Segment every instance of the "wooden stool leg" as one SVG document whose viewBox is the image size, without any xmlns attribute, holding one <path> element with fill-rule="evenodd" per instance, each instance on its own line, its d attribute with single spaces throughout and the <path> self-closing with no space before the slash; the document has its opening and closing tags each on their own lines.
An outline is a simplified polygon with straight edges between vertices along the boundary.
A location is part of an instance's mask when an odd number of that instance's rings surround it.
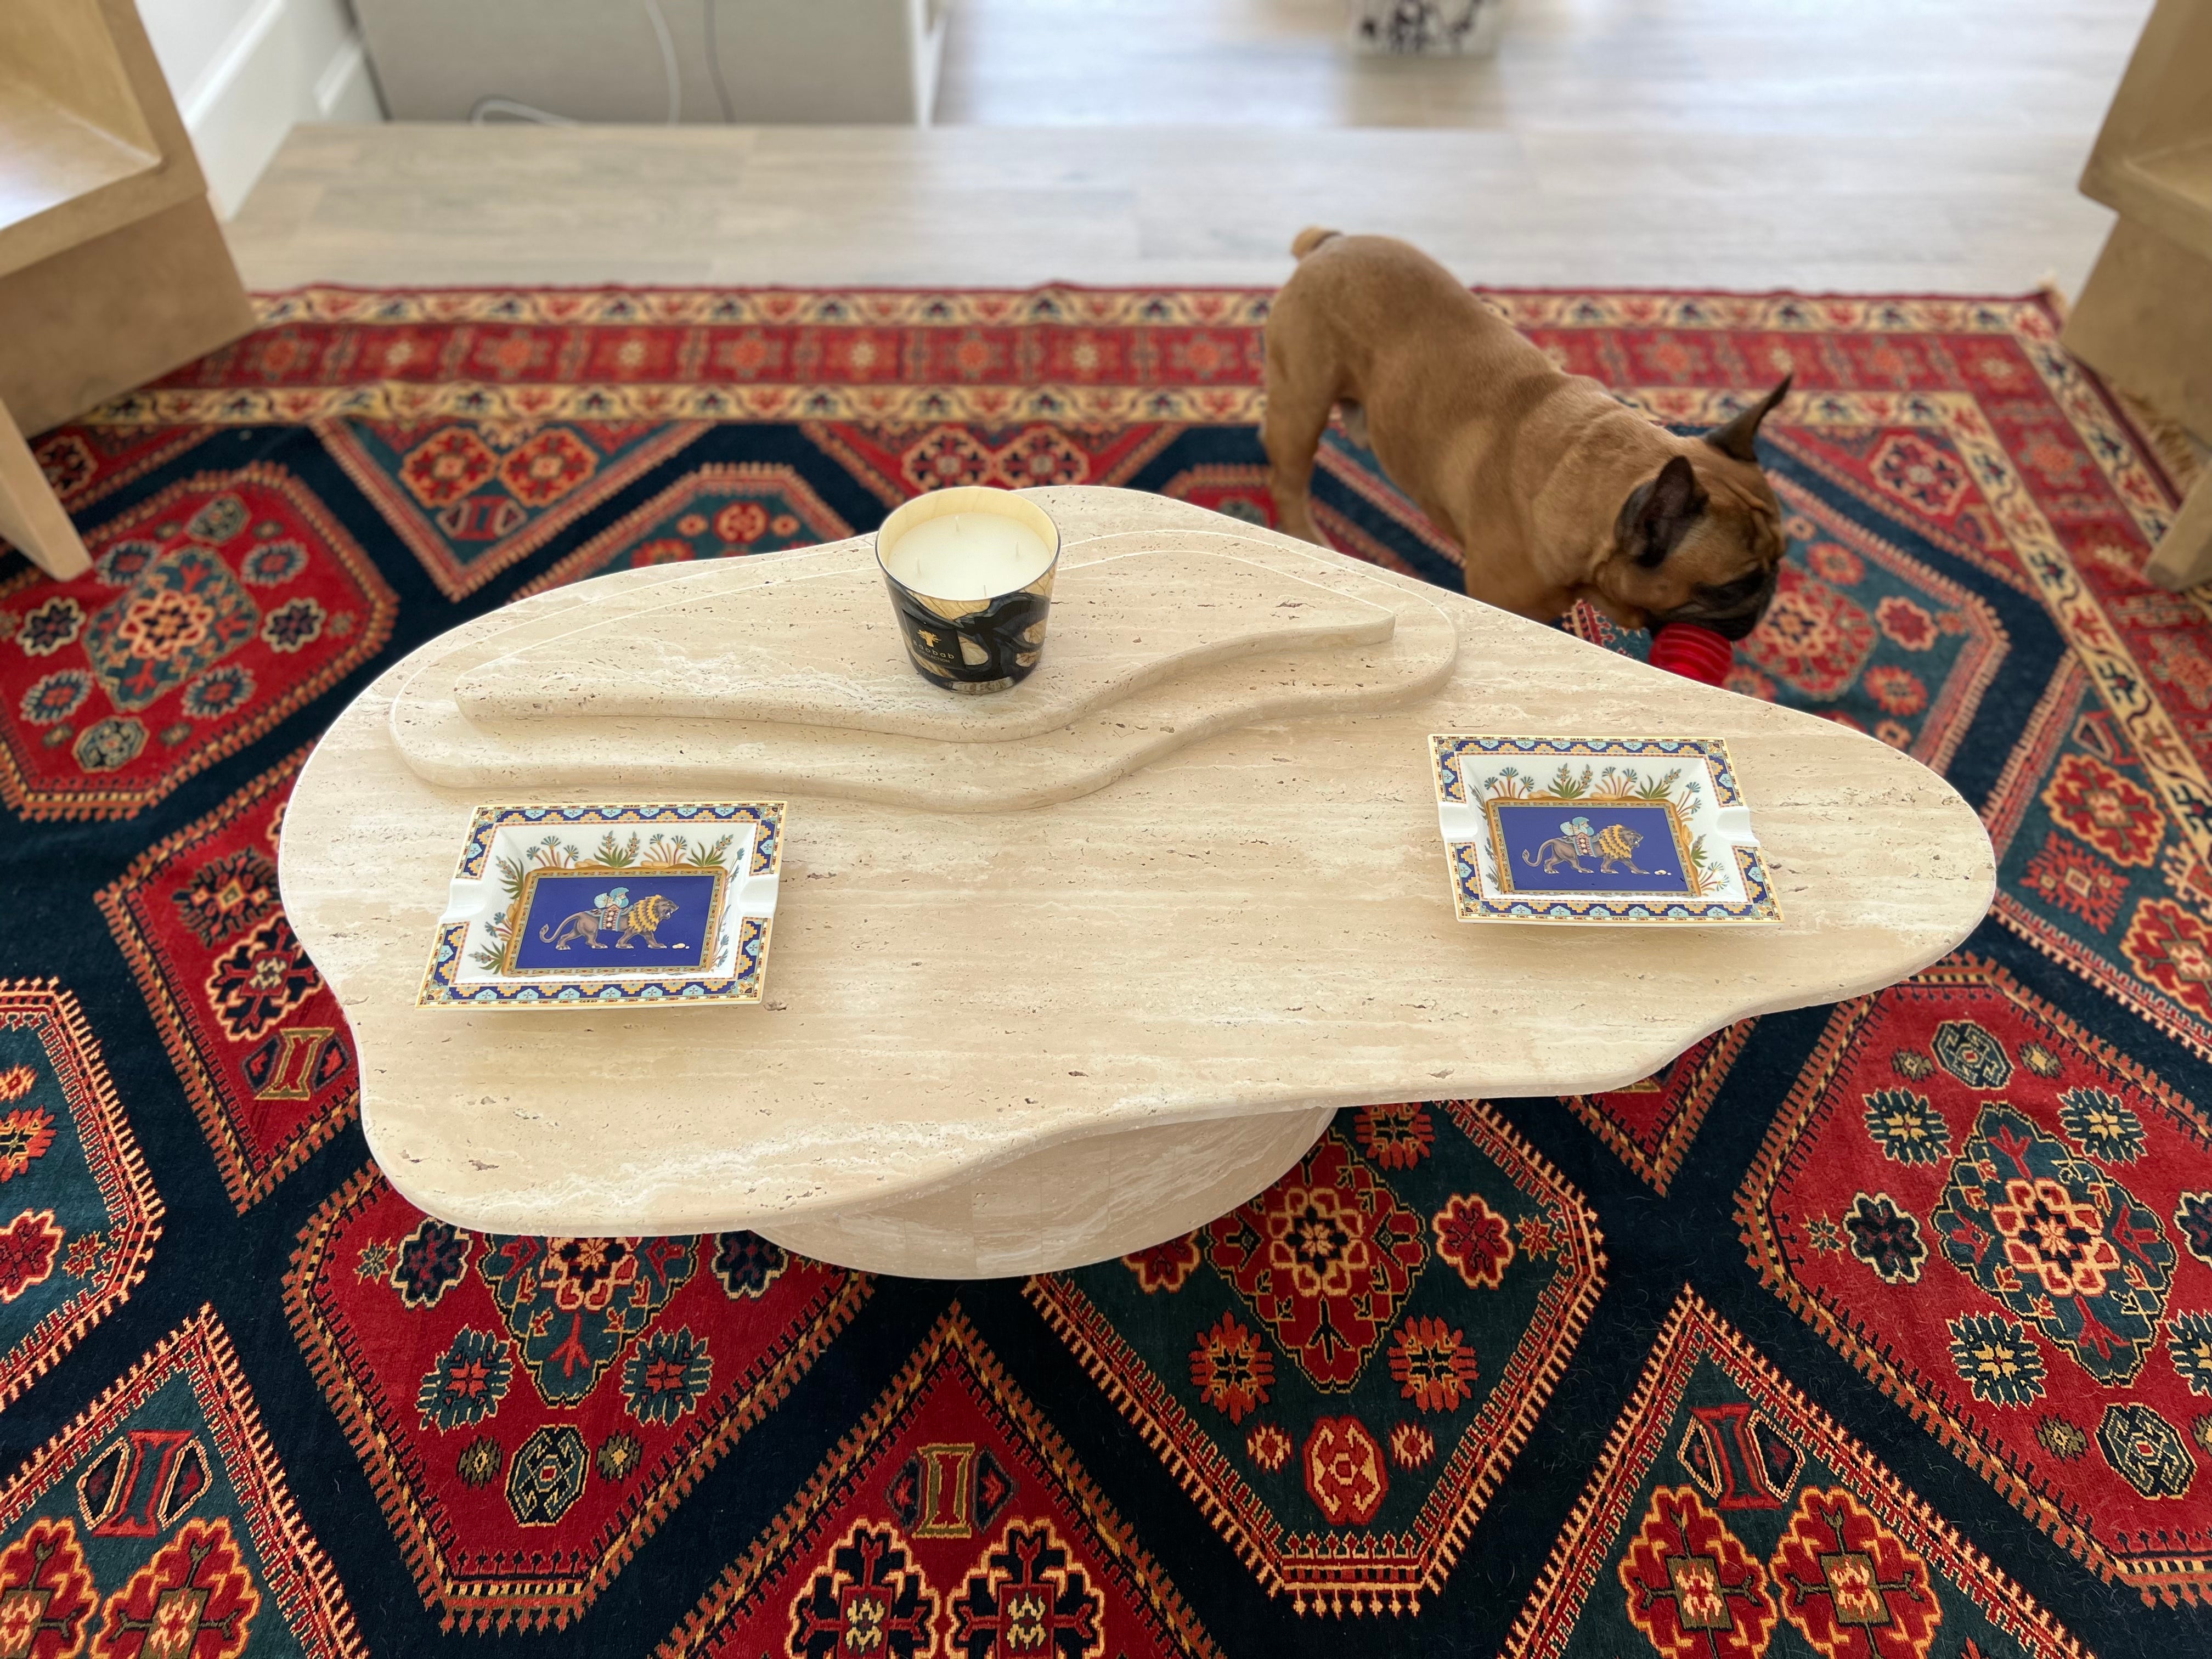
<svg viewBox="0 0 2212 1659">
<path fill-rule="evenodd" d="M 89 569 L 90 559 L 71 521 L 52 489 L 22 434 L 4 405 L 0 404 L 0 538 L 14 544 L 33 562 L 58 580 L 69 580 Z"/>
<path fill-rule="evenodd" d="M 2155 550 L 2146 572 L 2149 579 L 2161 587 L 2177 591 L 2212 580 L 2212 468 L 2208 468 L 2196 483 Z"/>
<path fill-rule="evenodd" d="M 2115 385 L 2193 432 L 2212 434 L 2212 260 L 2124 217 L 2117 223 L 2060 337 L 2065 348 Z M 2148 566 L 2148 580 L 2177 591 L 2212 579 L 2212 472 L 2208 472 L 2191 489 Z"/>
<path fill-rule="evenodd" d="M 2116 224 L 2062 332 L 2061 344 L 2105 378 L 2191 431 L 2212 436 L 2212 260 L 2123 217 Z"/>
</svg>

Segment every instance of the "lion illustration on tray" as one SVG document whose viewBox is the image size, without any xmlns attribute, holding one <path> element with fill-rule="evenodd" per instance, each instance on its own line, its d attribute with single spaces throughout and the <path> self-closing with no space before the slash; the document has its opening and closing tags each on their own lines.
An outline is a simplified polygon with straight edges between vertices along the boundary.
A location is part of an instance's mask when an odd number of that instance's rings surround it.
<svg viewBox="0 0 2212 1659">
<path fill-rule="evenodd" d="M 1600 861 L 1599 874 L 1614 874 L 1624 866 L 1629 873 L 1642 875 L 1654 872 L 1644 871 L 1634 862 L 1634 856 L 1644 838 L 1640 832 L 1616 821 L 1594 831 L 1588 817 L 1578 817 L 1561 823 L 1559 835 L 1522 853 L 1522 862 L 1547 874 L 1555 873 L 1563 864 L 1581 873 L 1590 873 L 1583 859 L 1595 858 Z"/>
<path fill-rule="evenodd" d="M 594 908 L 572 913 L 554 930 L 544 925 L 538 928 L 539 939 L 565 951 L 574 939 L 581 939 L 595 950 L 607 948 L 602 934 L 614 933 L 616 948 L 625 948 L 641 940 L 650 949 L 683 949 L 682 942 L 665 943 L 657 938 L 657 927 L 670 919 L 679 907 L 675 900 L 653 893 L 631 903 L 625 887 L 618 886 L 595 896 Z"/>
</svg>

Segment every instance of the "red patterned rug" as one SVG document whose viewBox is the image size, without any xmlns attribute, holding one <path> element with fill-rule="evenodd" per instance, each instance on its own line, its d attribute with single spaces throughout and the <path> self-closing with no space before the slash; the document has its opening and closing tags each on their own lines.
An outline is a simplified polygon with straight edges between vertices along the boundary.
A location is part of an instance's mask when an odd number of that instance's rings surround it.
<svg viewBox="0 0 2212 1659">
<path fill-rule="evenodd" d="M 1256 420 L 1264 293 L 301 292 L 268 298 L 257 334 L 34 445 L 97 561 L 69 584 L 0 556 L 0 1656 L 237 1659 L 244 1654 L 1104 1659 L 1256 1653 L 1950 1659 L 2212 1652 L 2212 606 L 2139 578 L 2178 495 L 2140 432 L 2060 347 L 2046 301 L 1499 292 L 1490 300 L 1557 360 L 1686 429 L 1720 421 L 1787 371 L 1799 390 L 1764 435 L 1791 544 L 1778 599 L 1730 683 L 1861 729 L 1942 770 L 1984 814 L 2002 861 L 1993 916 L 1958 957 L 1881 994 L 1725 1029 L 1634 1088 L 1564 1100 L 1411 1103 L 1351 1110 L 1273 1189 L 1187 1237 L 1077 1273 L 963 1286 L 877 1279 L 794 1258 L 756 1236 L 553 1240 L 470 1235 L 411 1210 L 366 1158 L 347 1022 L 284 918 L 274 858 L 291 778 L 343 702 L 405 651 L 491 605 L 608 570 L 804 545 L 866 530 L 915 491 L 951 483 L 1121 484 L 1268 520 Z M 1453 585 L 1457 556 L 1341 432 L 1328 437 L 1317 520 L 1346 553 Z M 1644 650 L 1587 614 L 1570 624 L 1595 647 Z"/>
</svg>

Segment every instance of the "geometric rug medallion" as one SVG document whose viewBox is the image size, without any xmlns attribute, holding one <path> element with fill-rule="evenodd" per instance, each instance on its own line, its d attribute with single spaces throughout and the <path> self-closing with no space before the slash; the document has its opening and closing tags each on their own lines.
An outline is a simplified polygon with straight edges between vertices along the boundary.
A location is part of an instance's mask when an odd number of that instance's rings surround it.
<svg viewBox="0 0 2212 1659">
<path fill-rule="evenodd" d="M 1964 955 L 1890 989 L 1838 1007 L 1744 1182 L 1737 1214 L 1761 1278 L 1862 1370 L 2042 1527 L 2100 1572 L 2169 1600 L 2212 1592 L 2212 1475 L 2198 1465 L 2212 1450 L 2212 1117 L 1990 965 Z"/>
<path fill-rule="evenodd" d="M 307 1659 L 366 1659 L 343 1587 L 326 1553 L 302 1523 L 228 1334 L 207 1306 L 162 1340 L 52 1439 L 21 1461 L 0 1492 L 0 1651 L 23 1658 L 237 1659 L 267 1654 Z"/>
<path fill-rule="evenodd" d="M 518 598 L 610 572 L 739 554 L 782 550 L 845 539 L 852 532 L 790 466 L 711 465 L 694 468 L 524 586 Z"/>
<path fill-rule="evenodd" d="M 95 897 L 158 1024 L 234 1206 L 242 1212 L 355 1118 L 359 1080 L 343 1012 L 289 927 L 277 890 L 276 853 L 284 807 L 305 752 L 288 757 L 206 816 L 152 848 Z"/>
<path fill-rule="evenodd" d="M 702 425 L 597 422 L 390 423 L 341 420 L 327 428 L 328 449 L 449 599 L 459 599 L 552 540 L 590 512 L 704 434 Z"/>
<path fill-rule="evenodd" d="M 2152 1027 L 2203 1055 L 2212 1055 L 2212 864 L 2191 818 L 2175 811 L 2137 735 L 2103 706 L 2080 662 L 2069 659 L 2033 708 L 1987 813 L 2003 878 L 1994 915 L 2030 943 L 2125 1005 Z M 2136 600 L 2131 614 L 2168 618 L 2179 608 L 2196 617 L 2194 604 L 2163 593 Z M 2191 714 L 2196 696 L 2212 698 L 2212 679 L 2177 702 Z M 2192 771 L 2202 764 L 2191 748 L 2165 751 Z M 2171 667 L 2181 662 L 2179 647 L 2168 647 L 2162 659 Z"/>
<path fill-rule="evenodd" d="M 50 983 L 0 979 L 0 1410 L 62 1359 L 96 1324 L 124 1303 L 145 1275 L 165 1212 L 94 1036 L 73 994 Z"/>
<path fill-rule="evenodd" d="M 0 800 L 29 820 L 127 817 L 161 800 L 188 778 L 257 738 L 378 653 L 391 630 L 395 596 L 356 542 L 299 479 L 270 466 L 187 477 L 112 520 L 88 539 L 92 569 L 64 584 L 29 571 L 0 582 Z"/>
<path fill-rule="evenodd" d="M 1299 1165 L 1267 1191 L 1203 1229 L 1112 1263 L 1031 1279 L 1026 1293 L 1269 1592 L 1287 1594 L 1297 1610 L 1413 1613 L 1444 1583 L 1491 1492 L 1505 1474 L 1572 1348 L 1601 1288 L 1604 1255 L 1593 1215 L 1551 1168 L 1481 1104 L 1449 1101 L 1344 1112 Z"/>
<path fill-rule="evenodd" d="M 562 1626 L 587 1607 L 695 1481 L 775 1408 L 870 1293 L 869 1277 L 798 1259 L 750 1233 L 664 1238 L 568 1239 L 477 1235 L 429 1218 L 399 1198 L 372 1165 L 347 1181 L 308 1223 L 283 1287 L 299 1346 L 360 1458 L 427 1601 L 459 1629 Z"/>
<path fill-rule="evenodd" d="M 1655 1650 L 1666 1659 L 1753 1659 L 1770 1653 L 1813 1652 L 1826 1659 L 1929 1659 L 1932 1654 L 2085 1659 L 2082 1650 L 2039 1606 L 1776 1371 L 1686 1286 L 1666 1321 L 1635 1392 L 1511 1635 L 1507 1659 L 1598 1659 Z"/>
<path fill-rule="evenodd" d="M 764 1652 L 827 1659 L 862 1653 L 916 1659 L 930 1655 L 1127 1656 L 1127 1659 L 1213 1659 L 1218 1651 L 1151 1557 L 955 1306 L 768 1532 L 729 1568 L 659 1651 L 672 1659 L 750 1659 Z"/>
</svg>

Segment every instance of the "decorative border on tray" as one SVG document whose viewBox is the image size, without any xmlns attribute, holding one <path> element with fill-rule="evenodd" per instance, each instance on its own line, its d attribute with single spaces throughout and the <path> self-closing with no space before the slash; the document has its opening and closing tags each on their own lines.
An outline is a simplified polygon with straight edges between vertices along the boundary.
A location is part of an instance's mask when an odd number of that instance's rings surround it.
<svg viewBox="0 0 2212 1659">
<path fill-rule="evenodd" d="M 739 970 L 732 975 L 648 980 L 575 980 L 550 985 L 488 983 L 461 984 L 457 978 L 470 923 L 464 921 L 442 926 L 416 1006 L 520 1008 L 645 1004 L 710 1000 L 719 1003 L 750 1003 L 761 1000 L 771 921 L 748 915 L 739 919 L 735 953 Z"/>
<path fill-rule="evenodd" d="M 1741 804 L 1724 739 L 1676 737 L 1615 738 L 1559 736 L 1542 737 L 1432 734 L 1431 739 L 1439 799 L 1460 805 L 1468 802 L 1461 761 L 1469 754 L 1522 756 L 1533 758 L 1680 757 L 1697 756 L 1706 762 L 1717 806 L 1727 807 Z"/>
<path fill-rule="evenodd" d="M 1783 916 L 1755 848 L 1733 847 L 1747 901 L 1664 901 L 1654 899 L 1587 899 L 1555 896 L 1538 902 L 1522 896 L 1504 902 L 1483 895 L 1474 860 L 1480 850 L 1474 842 L 1449 842 L 1457 917 L 1462 921 L 1490 920 L 1661 923 L 1780 921 Z"/>
<path fill-rule="evenodd" d="M 520 823 L 574 827 L 597 825 L 675 823 L 750 823 L 757 826 L 746 875 L 775 874 L 780 861 L 781 830 L 787 803 L 776 801 L 675 805 L 641 804 L 606 805 L 514 804 L 477 807 L 454 878 L 459 881 L 483 880 L 493 840 L 500 828 Z"/>
<path fill-rule="evenodd" d="M 1784 918 L 1757 846 L 1730 843 L 1745 897 L 1740 900 L 1640 895 L 1605 897 L 1509 894 L 1495 898 L 1484 891 L 1480 866 L 1483 849 L 1477 842 L 1462 840 L 1445 842 L 1456 917 L 1462 921 L 1482 921 L 1656 924 L 1777 923 Z M 1711 785 L 1716 808 L 1729 809 L 1743 805 L 1724 739 L 1686 737 L 1604 737 L 1444 734 L 1429 737 L 1434 785 L 1440 805 L 1472 805 L 1465 767 L 1469 757 L 1514 757 L 1538 760 L 1656 758 L 1694 761 Z M 1578 799 L 1601 805 L 1611 796 L 1588 795 Z"/>
</svg>

